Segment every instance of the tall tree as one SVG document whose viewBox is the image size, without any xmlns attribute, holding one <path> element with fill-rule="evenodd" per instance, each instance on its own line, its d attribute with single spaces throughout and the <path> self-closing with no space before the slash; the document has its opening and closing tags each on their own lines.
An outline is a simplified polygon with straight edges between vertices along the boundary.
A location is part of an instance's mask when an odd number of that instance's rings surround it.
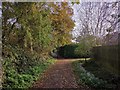
<svg viewBox="0 0 120 90">
<path fill-rule="evenodd" d="M 56 46 L 56 47 L 71 43 L 71 32 L 74 26 L 74 23 L 71 17 L 72 17 L 73 13 L 73 11 L 71 7 L 69 6 L 67 2 L 62 2 L 60 3 L 51 3 L 50 5 L 51 9 L 51 13 L 50 17 L 52 21 L 52 25 L 53 29 L 52 33 L 54 37 L 54 42 Z"/>
<path fill-rule="evenodd" d="M 31 51 L 32 52 L 34 51 L 40 53 L 40 55 L 43 54 L 48 53 L 48 51 L 50 51 L 52 45 L 51 44 L 51 39 L 52 41 L 51 34 L 52 36 L 51 31 L 52 30 L 51 23 L 49 16 L 50 15 L 50 11 L 47 7 L 46 9 L 47 4 L 45 3 L 39 2 L 41 3 L 31 3 L 27 2 L 22 3 L 18 2 L 10 3 L 4 2 L 3 5 L 3 10 L 2 8 L 3 16 L 2 18 L 3 22 L 3 28 L 3 44 L 9 43 L 8 44 L 16 45 L 16 44 L 21 47 Z"/>
<path fill-rule="evenodd" d="M 114 15 L 118 13 L 117 6 L 118 8 L 117 4 L 118 6 L 117 2 L 115 5 L 115 3 L 99 2 L 85 2 L 79 5 L 77 6 L 79 6 L 75 12 L 79 13 L 78 14 L 75 19 L 76 23 L 77 21 L 77 27 L 73 30 L 77 31 L 78 36 L 82 36 L 91 35 L 98 37 L 102 37 L 101 38 L 107 34 L 107 32 L 112 32 L 116 31 L 116 27 L 117 25 L 116 20 L 117 20 L 116 16 L 118 15 Z M 97 38 L 96 39 L 97 41 Z"/>
</svg>

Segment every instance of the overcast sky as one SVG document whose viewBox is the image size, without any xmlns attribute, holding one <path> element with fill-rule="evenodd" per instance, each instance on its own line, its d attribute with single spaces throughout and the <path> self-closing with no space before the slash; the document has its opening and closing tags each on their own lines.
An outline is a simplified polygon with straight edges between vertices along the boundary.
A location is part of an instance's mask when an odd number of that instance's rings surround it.
<svg viewBox="0 0 120 90">
<path fill-rule="evenodd" d="M 80 13 L 78 12 L 79 9 L 84 8 L 81 6 L 83 4 L 84 7 L 86 7 L 87 4 L 87 2 L 83 2 L 87 0 L 82 1 L 80 4 L 75 4 L 72 6 L 74 13 L 73 17 L 72 17 L 76 22 L 75 22 L 75 26 L 74 29 L 73 29 L 74 31 L 72 32 L 75 37 L 77 36 L 77 33 L 79 35 L 79 30 L 81 27 L 80 27 L 80 22 L 81 22 L 79 18 L 80 18 L 80 16 L 84 17 L 84 13 Z M 113 13 L 114 14 L 115 13 L 113 9 L 110 8 L 110 13 L 112 14 Z M 109 23 L 106 23 L 106 25 L 105 24 L 106 28 L 110 27 Z M 111 0 L 115 2 L 116 0 Z M 93 3 L 96 3 L 96 2 L 93 2 Z M 96 7 L 94 8 L 95 9 Z M 95 14 L 96 15 L 97 13 Z M 94 1 L 96 1 L 94 0 Z M 118 12 L 118 10 L 117 11 Z M 94 19 L 93 20 L 94 21 Z M 93 1 L 93 0 L 92 0 Z M 98 0 L 97 0 L 98 1 Z M 103 0 L 104 1 L 104 0 Z M 85 3 L 86 3 L 86 4 Z M 117 8 L 118 9 L 118 8 Z M 94 16 L 93 16 L 94 17 Z"/>
</svg>

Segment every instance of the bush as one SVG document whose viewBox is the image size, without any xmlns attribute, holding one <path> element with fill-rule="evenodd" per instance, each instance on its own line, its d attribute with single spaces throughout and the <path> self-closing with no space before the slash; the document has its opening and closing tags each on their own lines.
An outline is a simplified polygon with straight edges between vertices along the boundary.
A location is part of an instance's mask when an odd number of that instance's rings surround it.
<svg viewBox="0 0 120 90">
<path fill-rule="evenodd" d="M 68 44 L 70 45 L 66 45 L 58 48 L 58 53 L 61 57 L 68 58 L 84 58 L 91 57 L 91 54 L 90 47 L 86 45 L 82 44 Z"/>
<path fill-rule="evenodd" d="M 105 87 L 105 83 L 106 85 L 107 81 L 105 81 L 94 76 L 95 75 L 85 70 L 80 63 L 81 62 L 76 61 L 78 62 L 73 62 L 73 67 L 74 71 L 78 78 L 77 77 L 78 84 L 81 84 L 82 83 L 91 87 L 94 88 L 100 89 Z"/>
<path fill-rule="evenodd" d="M 31 86 L 34 81 L 38 79 L 39 75 L 43 73 L 43 71 L 47 69 L 47 68 L 50 64 L 54 63 L 54 60 L 53 59 L 43 60 L 37 56 L 33 53 L 33 54 L 27 52 L 19 48 L 15 47 L 7 47 L 3 49 L 9 50 L 9 53 L 5 55 L 4 53 L 3 63 L 4 75 L 4 80 L 2 85 L 4 89 L 9 88 L 27 88 Z"/>
<path fill-rule="evenodd" d="M 120 62 L 120 56 L 119 58 L 120 54 L 119 56 L 120 47 L 119 49 L 120 45 L 112 45 L 110 46 L 104 46 L 94 47 L 92 51 L 93 51 L 93 56 L 97 63 L 98 63 L 108 70 L 110 72 L 119 76 L 120 76 L 120 66 L 119 68 Z"/>
</svg>

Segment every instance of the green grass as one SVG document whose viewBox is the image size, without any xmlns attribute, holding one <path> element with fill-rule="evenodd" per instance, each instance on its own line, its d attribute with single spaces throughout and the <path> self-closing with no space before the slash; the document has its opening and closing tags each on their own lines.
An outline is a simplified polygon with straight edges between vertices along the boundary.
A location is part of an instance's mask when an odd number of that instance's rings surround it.
<svg viewBox="0 0 120 90">
<path fill-rule="evenodd" d="M 86 85 L 97 90 L 100 89 L 115 89 L 118 87 L 116 86 L 119 82 L 118 81 L 114 82 L 112 81 L 117 80 L 117 76 L 116 78 L 114 75 L 107 71 L 103 68 L 99 66 L 94 62 L 96 61 L 89 59 L 91 60 L 87 60 L 86 62 L 82 60 L 77 61 L 73 62 L 72 67 L 73 65 L 73 70 L 76 76 L 77 83 L 80 84 Z"/>
</svg>

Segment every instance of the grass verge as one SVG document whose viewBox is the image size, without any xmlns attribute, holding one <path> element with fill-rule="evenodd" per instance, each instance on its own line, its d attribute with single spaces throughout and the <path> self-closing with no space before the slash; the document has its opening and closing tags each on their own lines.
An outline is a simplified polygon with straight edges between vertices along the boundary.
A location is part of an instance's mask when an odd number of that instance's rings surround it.
<svg viewBox="0 0 120 90">
<path fill-rule="evenodd" d="M 114 75 L 107 71 L 103 68 L 99 66 L 94 62 L 96 61 L 89 59 L 91 60 L 86 61 L 86 62 L 82 60 L 81 62 L 81 60 L 77 61 L 75 61 L 72 63 L 73 69 L 74 72 L 76 76 L 76 80 L 78 84 L 81 84 L 89 86 L 89 87 L 94 89 L 96 90 L 100 89 L 99 90 L 107 89 L 111 89 L 118 90 L 118 86 L 119 80 L 118 82 L 118 77 L 114 76 Z"/>
</svg>

